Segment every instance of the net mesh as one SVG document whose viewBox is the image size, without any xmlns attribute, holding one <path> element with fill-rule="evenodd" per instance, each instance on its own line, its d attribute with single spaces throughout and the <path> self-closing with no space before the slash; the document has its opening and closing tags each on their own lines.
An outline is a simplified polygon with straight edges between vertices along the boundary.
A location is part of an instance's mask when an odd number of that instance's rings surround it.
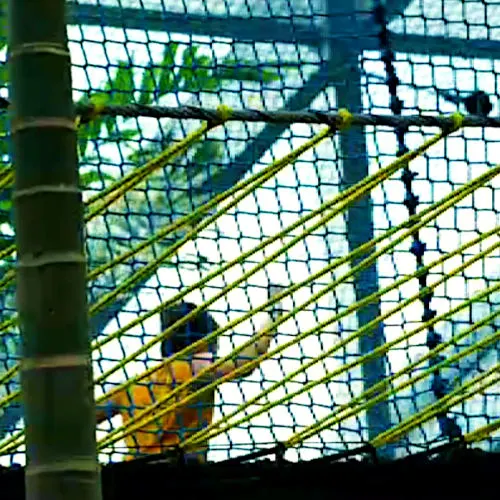
<svg viewBox="0 0 500 500">
<path fill-rule="evenodd" d="M 303 460 L 372 443 L 391 459 L 426 449 L 458 433 L 467 436 L 495 422 L 500 412 L 498 373 L 498 233 L 499 184 L 494 171 L 500 139 L 498 128 L 469 127 L 447 136 L 408 164 L 415 177 L 407 187 L 401 178 L 405 165 L 354 203 L 343 206 L 336 215 L 305 236 L 309 223 L 300 224 L 250 256 L 241 256 L 394 161 L 407 149 L 414 150 L 440 131 L 424 126 L 399 131 L 381 126 L 356 127 L 326 138 L 237 200 L 242 189 L 198 214 L 196 210 L 300 147 L 326 127 L 318 125 L 230 121 L 208 131 L 182 151 L 169 154 L 165 165 L 151 170 L 141 183 L 123 187 L 119 197 L 94 217 L 87 215 L 86 233 L 94 372 L 97 398 L 161 362 L 159 314 L 146 314 L 189 289 L 183 299 L 206 307 L 220 326 L 230 325 L 220 337 L 218 356 L 223 357 L 248 340 L 269 317 L 263 309 L 238 323 L 238 319 L 266 303 L 269 284 L 298 285 L 282 302 L 291 316 L 280 325 L 270 348 L 278 351 L 257 365 L 252 374 L 215 386 L 214 420 L 221 429 L 209 436 L 209 460 L 219 461 L 286 442 L 286 459 Z M 312 109 L 385 114 L 397 111 L 388 76 L 391 66 L 398 78 L 397 97 L 402 101 L 402 114 L 451 114 L 465 106 L 458 99 L 479 89 L 489 95 L 497 113 L 497 57 L 500 53 L 500 3 L 481 1 L 427 0 L 386 2 L 383 21 L 373 14 L 378 2 L 260 1 L 97 0 L 68 2 L 68 32 L 75 100 L 110 105 L 126 104 L 244 108 L 270 111 Z M 104 199 L 108 189 L 199 129 L 202 120 L 153 119 L 138 115 L 132 118 L 99 116 L 79 127 L 80 174 L 88 214 Z M 1 286 L 0 461 L 5 465 L 24 462 L 22 405 L 18 396 L 20 336 L 15 319 L 13 231 L 7 119 L 1 115 Z M 382 254 L 362 272 L 347 276 L 364 255 L 341 262 L 344 256 L 408 220 L 408 199 L 416 199 L 416 213 L 442 206 L 447 195 L 465 193 L 420 229 L 385 251 L 394 235 L 373 245 Z M 121 461 L 128 452 L 123 437 L 109 444 L 105 439 L 123 425 L 120 415 L 98 426 L 101 461 Z M 387 397 L 374 405 L 365 405 L 371 397 L 358 397 L 372 385 L 407 368 L 408 373 L 386 383 Z M 365 357 L 375 349 L 415 329 L 415 333 L 378 356 Z M 493 433 L 481 436 L 477 446 L 496 451 L 499 439 Z M 397 284 L 364 307 L 352 307 L 358 300 Z M 423 280 L 414 275 L 416 269 L 438 261 Z M 6 59 L 5 6 L 2 10 L 2 55 Z M 469 182 L 490 172 L 491 176 L 465 194 Z M 125 260 L 115 260 L 144 242 L 144 249 Z M 441 356 L 415 363 L 442 344 Z M 297 235 L 297 244 L 266 262 Z M 381 438 L 392 430 L 404 429 L 392 441 Z M 435 375 L 431 363 L 450 361 Z M 420 265 L 414 241 L 424 243 Z M 382 314 L 384 320 L 363 331 L 363 327 Z M 387 41 L 380 36 L 385 21 L 390 32 Z M 215 271 L 234 261 L 233 265 L 218 276 Z M 406 429 L 399 424 L 413 418 L 414 425 Z M 1 95 L 8 97 L 6 72 Z M 304 333 L 333 318 L 308 336 Z M 322 276 L 307 280 L 329 266 Z M 180 424 L 180 443 L 185 438 Z"/>
</svg>

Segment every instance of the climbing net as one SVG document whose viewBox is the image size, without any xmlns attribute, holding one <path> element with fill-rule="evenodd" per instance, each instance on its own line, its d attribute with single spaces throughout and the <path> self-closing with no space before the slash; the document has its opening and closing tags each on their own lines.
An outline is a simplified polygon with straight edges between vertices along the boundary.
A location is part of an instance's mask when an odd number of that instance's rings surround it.
<svg viewBox="0 0 500 500">
<path fill-rule="evenodd" d="M 90 311 L 96 402 L 149 376 L 161 361 L 159 342 L 201 310 L 209 311 L 221 327 L 209 336 L 220 340 L 219 364 L 249 346 L 267 309 L 281 299 L 287 312 L 273 323 L 279 330 L 269 352 L 254 362 L 255 373 L 238 381 L 223 378 L 199 389 L 194 378 L 123 425 L 118 417 L 98 428 L 100 460 L 120 461 L 127 452 L 123 439 L 142 425 L 197 400 L 203 392 L 216 391 L 214 422 L 181 442 L 181 448 L 209 440 L 211 461 L 278 449 L 290 460 L 368 449 L 392 458 L 431 449 L 451 440 L 496 450 L 499 411 L 498 328 L 498 166 L 493 162 L 499 120 L 477 110 L 471 115 L 455 111 L 458 98 L 448 91 L 460 80 L 461 90 L 475 91 L 477 77 L 496 73 L 491 65 L 403 53 L 397 58 L 392 43 L 401 17 L 392 20 L 380 1 L 372 13 L 362 13 L 377 29 L 378 47 L 360 50 L 347 73 L 338 72 L 338 81 L 320 81 L 328 64 L 321 47 L 298 43 L 252 42 L 251 47 L 237 40 L 169 35 L 147 28 L 96 27 L 92 12 L 116 12 L 119 8 L 71 2 L 69 32 L 73 60 L 82 187 L 84 192 Z M 0 181 L 3 223 L 0 248 L 2 308 L 2 371 L 0 375 L 0 451 L 6 464 L 23 461 L 24 436 L 18 377 L 19 337 L 14 306 L 15 250 L 9 213 L 13 174 L 5 145 Z M 197 303 L 197 310 L 162 332 L 157 311 L 182 299 Z M 269 301 L 262 298 L 270 283 L 281 282 L 287 289 Z M 336 10 L 326 17 L 332 22 L 347 23 Z M 446 95 L 449 101 L 437 107 L 436 95 Z M 184 356 L 198 347 L 194 345 L 170 358 Z M 418 11 L 409 18 L 426 18 Z"/>
</svg>

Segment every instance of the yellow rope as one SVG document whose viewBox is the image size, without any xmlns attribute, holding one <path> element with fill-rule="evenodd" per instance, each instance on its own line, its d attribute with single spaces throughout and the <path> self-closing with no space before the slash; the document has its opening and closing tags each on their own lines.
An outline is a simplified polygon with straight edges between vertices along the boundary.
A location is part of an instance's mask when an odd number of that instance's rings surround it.
<svg viewBox="0 0 500 500">
<path fill-rule="evenodd" d="M 322 295 L 336 287 L 339 283 L 352 275 L 352 270 L 313 296 L 307 301 L 284 315 L 270 327 L 262 331 L 247 342 L 237 348 L 229 355 L 220 359 L 209 367 L 202 370 L 193 378 L 178 386 L 169 394 L 141 412 L 137 417 L 142 423 L 134 424 L 135 419 L 129 420 L 126 425 L 111 432 L 103 441 L 102 447 L 121 438 L 111 437 L 128 428 L 126 434 L 131 433 L 162 415 L 184 405 L 237 375 L 246 371 L 266 359 L 296 343 L 319 330 L 371 302 L 417 275 L 427 271 L 428 267 L 434 267 L 435 263 L 417 270 L 412 276 L 402 278 L 386 288 L 371 295 L 347 308 L 333 317 L 321 323 L 312 329 L 299 335 L 294 339 L 259 358 L 235 370 L 230 374 L 219 379 L 209 384 L 173 405 L 161 410 L 150 417 L 143 420 L 144 416 L 151 413 L 167 400 L 173 397 L 209 372 L 214 370 L 223 363 L 233 358 L 239 352 L 252 343 L 259 337 L 268 333 L 286 319 L 316 300 L 318 295 Z M 500 241 L 488 249 L 479 253 L 438 281 L 404 302 L 394 310 L 374 320 L 357 332 L 350 336 L 348 340 L 337 344 L 337 348 L 359 336 L 362 330 L 370 328 L 387 317 L 419 298 L 451 277 L 461 272 L 469 266 L 489 253 L 495 248 L 500 247 Z M 440 260 L 446 260 L 447 256 L 443 256 Z"/>
<path fill-rule="evenodd" d="M 12 377 L 14 373 L 18 371 L 18 366 L 13 366 L 8 370 L 3 373 L 0 377 L 0 386 L 1 386 L 8 382 Z M 1 403 L 0 406 L 1 408 Z"/>
<path fill-rule="evenodd" d="M 409 153 L 409 154 L 399 160 L 404 160 L 406 164 L 409 159 L 414 158 L 421 154 L 429 147 L 442 138 L 442 136 L 447 135 L 447 133 L 452 132 L 451 131 L 442 134 L 438 134 L 436 137 L 432 138 L 417 150 Z"/>
<path fill-rule="evenodd" d="M 9 286 L 15 276 L 15 272 L 12 268 L 6 272 L 4 276 L 0 281 L 0 291 L 1 291 Z"/>
<path fill-rule="evenodd" d="M 416 157 L 437 141 L 442 134 L 438 134 L 416 150 L 409 153 L 400 158 L 385 168 L 335 197 L 323 205 L 328 208 L 341 201 L 343 202 L 335 211 L 322 218 L 310 228 L 294 238 L 278 250 L 255 266 L 236 281 L 226 287 L 214 297 L 197 308 L 141 348 L 141 352 L 136 352 L 133 356 L 141 354 L 172 332 L 187 322 L 216 301 L 281 255 L 307 235 L 313 232 L 341 212 L 347 207 L 406 164 L 412 158 Z M 165 303 L 125 327 L 125 331 L 172 303 L 176 302 L 180 298 L 189 292 L 185 291 L 180 293 Z M 303 224 L 305 220 L 310 218 L 311 214 L 302 218 L 278 234 L 278 239 L 288 232 Z M 473 182 L 488 179 L 500 172 L 500 167 L 488 172 Z M 268 307 L 293 292 L 289 289 L 288 291 L 276 296 L 272 302 L 268 302 L 262 309 Z M 241 262 L 245 258 L 255 252 L 255 248 L 230 262 L 231 266 Z M 123 329 L 101 341 L 97 347 L 101 346 L 124 333 Z M 224 271 L 220 269 L 209 275 L 207 281 L 214 278 L 227 270 L 226 266 L 223 266 Z M 324 268 L 323 272 L 318 277 L 340 265 L 337 261 L 329 268 Z M 123 360 L 121 365 L 114 368 L 112 373 L 131 360 L 127 358 L 127 361 Z M 245 316 L 233 324 L 239 324 L 251 316 Z M 200 286 L 199 280 L 189 291 Z M 372 241 L 369 245 L 370 249 L 376 241 Z M 379 239 L 386 238 L 387 233 Z M 258 245 L 257 249 L 264 248 Z M 409 221 L 403 225 L 407 226 Z"/>
<path fill-rule="evenodd" d="M 236 203 L 254 189 L 256 184 L 265 182 L 269 178 L 273 176 L 278 170 L 283 168 L 291 162 L 295 160 L 307 150 L 313 147 L 326 138 L 332 133 L 331 129 L 325 129 L 307 142 L 281 159 L 273 163 L 267 173 L 259 178 L 244 191 L 244 193 L 239 195 L 232 203 Z M 165 303 L 145 314 L 134 324 L 130 323 L 123 328 L 101 340 L 94 343 L 93 348 L 98 349 L 112 340 L 122 335 L 123 333 L 165 307 Z M 95 306 L 90 308 L 90 315 L 95 314 L 98 310 Z M 12 319 L 2 325 L 7 327 L 9 323 L 14 324 Z M 220 271 L 213 274 L 210 279 L 220 274 Z M 169 247 L 164 254 L 172 250 L 173 247 Z M 178 326 L 174 326 L 169 329 L 170 332 Z M 122 361 L 122 366 L 129 361 Z M 11 373 L 11 378 L 16 372 L 17 370 Z M 121 369 L 119 365 L 115 370 Z M 157 263 L 158 259 L 153 262 L 153 264 Z M 2 405 L 2 401 L 0 401 L 0 408 Z M 192 231 L 187 236 L 196 231 Z M 184 291 L 184 295 L 189 292 Z M 105 375 L 109 376 L 109 371 Z M 159 339 L 151 345 L 154 345 Z M 193 289 L 196 287 L 190 287 Z M 174 302 L 172 299 L 170 302 Z"/>
<path fill-rule="evenodd" d="M 418 293 L 391 310 L 376 318 L 323 353 L 288 375 L 258 395 L 242 404 L 231 413 L 186 440 L 183 444 L 197 443 L 207 436 L 211 438 L 252 419 L 286 402 L 295 397 L 307 392 L 311 389 L 328 381 L 335 377 L 386 353 L 394 346 L 408 339 L 453 313 L 450 311 L 441 316 L 428 321 L 409 332 L 405 332 L 395 340 L 387 343 L 347 364 L 346 364 L 331 372 L 326 373 L 323 377 L 309 382 L 294 392 L 288 392 L 286 396 L 262 406 L 256 411 L 222 427 L 221 425 L 240 413 L 260 399 L 279 388 L 318 362 L 330 356 L 334 353 L 365 334 L 369 334 L 371 329 L 379 323 L 402 309 L 418 298 Z M 462 304 L 456 309 L 462 309 L 479 298 L 475 297 Z M 386 379 L 375 385 L 384 388 L 390 379 Z M 362 394 L 361 398 L 366 398 L 367 394 L 375 390 L 374 386 Z M 403 369 L 410 372 L 415 365 L 411 364 Z M 444 343 L 439 346 L 439 351 L 445 348 L 448 344 Z M 351 405 L 359 398 L 355 398 L 348 403 Z M 433 350 L 426 355 L 432 357 Z M 439 264 L 437 262 L 430 265 L 432 267 Z M 332 320 L 337 321 L 337 315 Z M 312 425 L 319 425 L 319 421 Z M 324 321 L 330 324 L 331 320 Z M 322 324 L 320 329 L 327 325 Z M 217 431 L 211 432 L 216 427 Z M 484 292 L 478 296 L 484 296 Z M 418 365 L 423 361 L 419 360 Z M 290 346 L 285 344 L 285 348 Z M 496 288 L 500 289 L 500 285 Z"/>
<path fill-rule="evenodd" d="M 479 428 L 464 435 L 464 441 L 467 443 L 471 443 L 480 441 L 484 440 L 488 438 L 495 432 L 500 428 L 500 418 L 496 418 L 494 421 L 487 424 Z"/>
<path fill-rule="evenodd" d="M 457 192 L 452 193 L 446 197 L 450 200 L 448 201 L 453 201 L 451 196 L 456 196 L 459 190 L 455 191 Z M 397 230 L 408 226 L 408 221 L 407 221 L 400 226 L 402 227 L 399 227 L 393 228 Z M 442 202 L 438 202 L 438 203 L 434 205 L 441 207 L 441 211 L 443 211 Z M 464 192 L 462 196 L 463 197 L 467 195 L 467 190 L 460 188 Z M 474 184 L 474 183 L 478 184 L 478 179 L 474 180 L 470 184 Z M 408 231 L 408 235 L 409 234 L 416 229 L 412 228 Z M 178 353 L 178 356 L 181 356 L 187 352 L 180 352 L 182 353 Z M 469 190 L 470 192 L 470 188 L 475 188 L 474 185 L 470 186 L 469 185 Z M 495 172 L 490 172 L 489 171 L 490 175 L 495 175 Z M 430 211 L 431 210 L 426 210 L 421 213 L 426 213 Z M 138 377 L 134 377 L 138 379 L 143 377 L 145 375 Z M 354 258 L 355 251 L 351 257 L 352 258 Z M 423 221 L 424 225 L 425 224 L 429 221 Z M 435 208 L 434 207 L 434 206 L 429 207 L 429 209 Z M 413 218 L 417 219 L 419 217 L 417 216 Z M 366 251 L 366 246 L 365 245 L 365 249 L 361 249 Z M 463 187 L 467 189 L 467 185 Z M 189 349 L 189 348 L 185 350 L 186 351 L 190 350 Z M 483 183 L 485 179 L 483 177 Z M 127 385 L 128 384 L 124 384 L 123 386 Z"/>
<path fill-rule="evenodd" d="M 379 435 L 370 442 L 375 447 L 379 447 L 396 441 L 419 425 L 431 419 L 435 416 L 464 401 L 474 396 L 500 381 L 500 364 L 497 364 L 488 370 L 480 374 L 448 394 L 418 413 L 406 419 L 398 425 Z M 476 388 L 472 387 L 493 375 L 495 375 L 491 380 L 487 380 Z M 496 334 L 497 339 L 500 338 L 500 334 Z M 470 388 L 470 392 L 465 392 Z"/>
<path fill-rule="evenodd" d="M 23 435 L 25 431 L 21 430 L 20 431 L 16 431 L 13 435 L 2 443 L 2 447 L 0 449 L 0 456 L 9 454 L 16 450 L 20 446 L 24 443 Z"/>
<path fill-rule="evenodd" d="M 254 404 L 260 399 L 273 392 L 315 364 L 329 356 L 348 343 L 343 341 L 341 345 L 336 345 L 302 366 L 254 397 L 248 400 L 230 413 L 224 416 L 204 429 L 191 436 L 180 445 L 182 446 L 198 443 L 205 439 L 210 439 L 230 429 L 248 421 L 282 403 L 282 400 L 271 402 L 260 408 L 256 414 L 247 415 L 243 418 L 223 427 L 222 425 Z M 500 289 L 500 284 L 478 294 L 443 314 L 435 317 L 409 332 L 405 332 L 393 341 L 386 343 L 372 351 L 343 366 L 334 372 L 330 372 L 326 375 L 329 379 L 348 371 L 376 357 L 384 355 L 394 346 L 410 338 L 433 325 L 450 317 L 471 304 Z M 425 360 L 433 357 L 447 347 L 463 339 L 496 316 L 500 315 L 500 311 L 498 311 L 456 335 L 429 352 L 420 359 L 406 366 L 400 371 L 388 377 L 366 390 L 359 396 L 350 401 L 349 406 L 362 401 L 375 392 L 385 388 L 390 382 L 411 371 Z M 290 398 L 294 397 L 312 388 L 308 387 L 305 391 L 291 394 Z M 315 381 L 309 383 L 315 386 L 324 382 L 322 378 L 319 382 Z M 331 418 L 331 415 L 323 418 Z"/>
<path fill-rule="evenodd" d="M 14 179 L 14 174 L 13 172 L 10 168 L 9 171 L 5 172 L 4 170 L 3 174 L 0 179 L 0 190 L 3 189 L 8 186 L 11 185 Z"/>
<path fill-rule="evenodd" d="M 393 380 L 405 374 L 410 372 L 413 368 L 441 351 L 441 349 L 435 348 L 419 361 L 412 364 L 411 368 L 406 367 L 395 374 L 383 380 L 346 404 L 338 407 L 329 415 L 325 417 L 292 436 L 287 442 L 287 446 L 293 446 L 303 441 L 327 428 L 331 428 L 335 425 L 370 408 L 400 391 L 422 380 L 439 369 L 444 368 L 475 352 L 480 348 L 483 348 L 496 342 L 500 339 L 500 333 L 496 332 L 480 341 L 436 364 L 432 366 L 395 387 L 391 389 L 387 389 L 355 408 L 356 404 L 366 399 L 365 393 L 372 394 L 384 389 Z M 478 327 L 483 326 L 485 322 L 481 320 Z"/>
<path fill-rule="evenodd" d="M 255 185 L 252 185 L 236 196 L 225 206 L 209 217 L 162 253 L 159 257 L 148 264 L 128 278 L 119 286 L 99 300 L 91 308 L 91 314 L 95 314 L 118 296 L 131 288 L 145 276 L 149 275 L 161 266 L 162 262 L 171 257 L 187 242 L 193 238 L 201 231 L 210 225 L 236 205 L 250 193 L 253 189 Z M 327 137 L 331 135 L 331 129 L 325 129 L 307 142 L 283 158 L 275 163 L 275 169 L 270 170 L 267 174 L 262 177 L 259 182 L 264 182 L 272 177 L 279 170 L 288 165 L 306 151 L 316 145 Z"/>
</svg>

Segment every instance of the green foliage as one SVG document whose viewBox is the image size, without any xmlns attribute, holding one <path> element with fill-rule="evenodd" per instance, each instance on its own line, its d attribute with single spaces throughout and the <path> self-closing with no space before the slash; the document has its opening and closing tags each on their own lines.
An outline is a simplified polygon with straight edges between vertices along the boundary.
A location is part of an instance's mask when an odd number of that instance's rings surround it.
<svg viewBox="0 0 500 500">
<path fill-rule="evenodd" d="M 268 83 L 279 79 L 279 75 L 274 69 L 258 68 L 248 63 L 242 63 L 230 58 L 225 58 L 219 66 L 207 55 L 200 54 L 201 47 L 191 46 L 186 47 L 174 42 L 166 45 L 162 60 L 159 65 L 151 63 L 142 70 L 134 70 L 127 61 L 119 62 L 113 75 L 109 77 L 101 92 L 93 92 L 82 99 L 82 103 L 88 100 L 97 105 L 122 105 L 133 102 L 143 105 L 151 105 L 157 103 L 163 97 L 182 93 L 195 94 L 219 90 L 224 80 L 251 81 Z M 133 148 L 137 149 L 137 142 L 140 137 L 140 128 L 129 124 L 134 120 L 124 120 L 126 125 L 118 127 L 118 119 L 111 117 L 99 117 L 79 129 L 79 151 L 82 156 L 87 155 L 89 143 L 103 139 L 102 131 L 103 125 L 107 133 L 106 141 L 135 142 Z M 140 147 L 142 151 L 134 151 L 129 158 L 132 162 L 148 159 L 163 149 L 164 140 L 159 140 L 162 147 L 153 146 L 149 148 Z M 197 158 L 208 156 L 197 152 Z M 214 154 L 213 147 L 209 146 L 210 154 Z M 164 131 L 162 135 L 170 137 L 169 133 Z M 183 62 L 176 65 L 178 59 Z M 202 143 L 199 148 L 206 147 Z M 139 88 L 135 85 L 140 81 Z"/>
<path fill-rule="evenodd" d="M 130 247 L 130 239 L 146 239 L 153 232 L 178 217 L 191 212 L 206 199 L 200 187 L 206 179 L 208 166 L 211 176 L 223 175 L 221 166 L 225 152 L 224 144 L 220 141 L 206 140 L 196 144 L 180 159 L 149 177 L 147 185 L 148 195 L 135 191 L 127 194 L 126 200 L 122 200 L 114 205 L 113 214 L 107 217 L 107 223 L 117 232 L 128 237 L 113 242 L 113 249 L 105 237 L 110 228 L 92 228 L 100 237 L 90 241 L 91 249 L 91 262 L 102 263 Z M 218 64 L 199 47 L 172 42 L 166 45 L 160 62 L 133 69 L 128 61 L 120 61 L 110 74 L 101 91 L 89 94 L 83 98 L 97 105 L 120 105 L 131 103 L 146 105 L 158 104 L 165 96 L 196 95 L 219 90 L 225 80 L 268 82 L 276 80 L 279 76 L 274 70 L 258 68 L 227 58 Z M 154 140 L 143 141 L 142 131 L 135 118 L 126 119 L 109 117 L 99 117 L 79 128 L 79 151 L 83 162 L 99 164 L 106 153 L 106 147 L 114 143 L 126 158 L 129 168 L 137 167 L 156 157 L 174 141 L 176 136 L 175 121 L 162 121 L 162 129 Z M 95 186 L 109 183 L 114 179 L 91 173 L 92 169 L 87 164 L 88 171 L 82 179 L 82 186 Z M 130 267 L 115 268 L 115 276 L 130 273 Z M 144 256 L 151 259 L 158 250 L 157 246 Z M 170 240 L 165 240 L 160 246 L 167 245 Z M 112 159 L 108 159 L 110 164 L 117 163 Z"/>
</svg>

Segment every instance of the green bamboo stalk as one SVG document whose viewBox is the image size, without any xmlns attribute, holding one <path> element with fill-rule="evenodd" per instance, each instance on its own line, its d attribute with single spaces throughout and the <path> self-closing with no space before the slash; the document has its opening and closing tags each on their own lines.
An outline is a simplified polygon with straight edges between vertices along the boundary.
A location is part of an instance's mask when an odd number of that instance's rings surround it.
<svg viewBox="0 0 500 500">
<path fill-rule="evenodd" d="M 18 255 L 17 300 L 22 338 L 23 353 L 21 376 L 26 428 L 26 499 L 31 500 L 101 500 L 101 495 L 95 438 L 95 415 L 87 316 L 82 200 L 78 185 L 78 174 L 75 117 L 71 89 L 70 64 L 65 22 L 65 0 L 9 0 L 8 20 L 9 32 L 9 62 L 12 104 L 11 126 L 15 175 L 14 204 Z"/>
</svg>

